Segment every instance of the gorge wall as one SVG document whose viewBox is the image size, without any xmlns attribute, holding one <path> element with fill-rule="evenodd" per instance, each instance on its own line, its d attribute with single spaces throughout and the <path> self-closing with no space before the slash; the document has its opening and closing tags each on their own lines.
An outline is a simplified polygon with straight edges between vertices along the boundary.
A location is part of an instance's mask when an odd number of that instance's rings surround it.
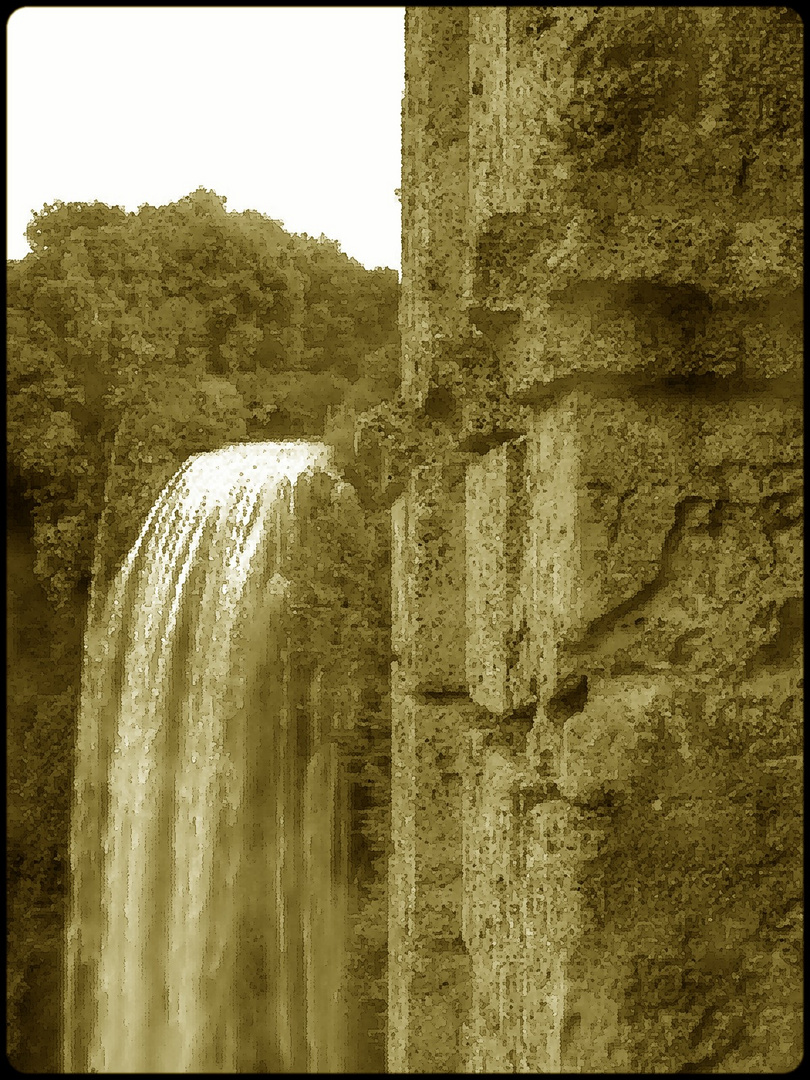
<svg viewBox="0 0 810 1080">
<path fill-rule="evenodd" d="M 392 859 L 390 864 L 388 1071 L 785 1071 L 801 1059 L 800 889 L 801 541 L 801 21 L 787 8 L 408 8 L 403 143 L 403 387 L 415 429 L 403 466 L 390 442 L 378 458 L 393 501 Z"/>
</svg>

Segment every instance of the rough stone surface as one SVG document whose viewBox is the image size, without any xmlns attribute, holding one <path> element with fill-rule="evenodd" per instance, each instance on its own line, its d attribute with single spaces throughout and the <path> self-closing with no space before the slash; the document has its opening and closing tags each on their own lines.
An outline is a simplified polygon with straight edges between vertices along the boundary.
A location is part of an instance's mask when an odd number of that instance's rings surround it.
<svg viewBox="0 0 810 1080">
<path fill-rule="evenodd" d="M 780 1072 L 801 1059 L 801 803 L 802 595 L 801 22 L 787 8 L 437 8 L 408 9 L 403 151 L 403 370 L 406 405 L 425 436 L 406 449 L 413 476 L 395 507 L 392 579 L 399 639 L 394 706 L 389 1069 L 488 1072 Z M 439 764 L 449 742 L 454 747 L 447 777 Z"/>
</svg>

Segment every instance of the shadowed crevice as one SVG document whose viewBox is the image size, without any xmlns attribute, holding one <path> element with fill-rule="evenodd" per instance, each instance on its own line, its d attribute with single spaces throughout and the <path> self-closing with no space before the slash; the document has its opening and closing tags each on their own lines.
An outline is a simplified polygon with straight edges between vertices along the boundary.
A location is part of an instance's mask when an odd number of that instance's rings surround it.
<svg viewBox="0 0 810 1080">
<path fill-rule="evenodd" d="M 559 722 L 563 722 L 572 716 L 582 711 L 587 703 L 588 697 L 588 681 L 587 676 L 574 674 L 564 679 L 546 706 L 546 713 L 550 719 Z"/>
</svg>

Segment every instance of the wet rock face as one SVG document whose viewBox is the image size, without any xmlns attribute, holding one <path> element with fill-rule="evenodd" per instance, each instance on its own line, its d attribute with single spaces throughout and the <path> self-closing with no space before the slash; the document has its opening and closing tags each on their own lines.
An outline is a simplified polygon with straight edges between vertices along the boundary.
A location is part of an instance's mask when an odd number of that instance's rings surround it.
<svg viewBox="0 0 810 1080">
<path fill-rule="evenodd" d="M 394 819 L 392 927 L 406 927 L 392 956 L 389 1069 L 433 1060 L 468 1071 L 779 1071 L 799 1061 L 799 780 L 801 676 L 801 499 L 800 22 L 786 9 L 509 9 L 409 9 L 404 201 L 403 336 L 405 387 L 415 417 L 429 416 L 437 435 L 410 452 L 421 471 L 395 502 L 395 522 L 409 522 L 409 541 L 393 548 L 393 578 L 398 626 L 393 755 Z M 462 835 L 460 900 L 443 893 L 448 942 L 460 917 L 465 960 L 442 992 L 468 1004 L 451 1040 L 416 1022 L 427 988 L 412 976 L 438 948 L 404 912 L 417 910 L 430 885 L 418 868 L 431 852 L 433 812 L 406 783 L 452 711 L 460 784 L 444 789 L 440 812 L 449 836 Z"/>
</svg>

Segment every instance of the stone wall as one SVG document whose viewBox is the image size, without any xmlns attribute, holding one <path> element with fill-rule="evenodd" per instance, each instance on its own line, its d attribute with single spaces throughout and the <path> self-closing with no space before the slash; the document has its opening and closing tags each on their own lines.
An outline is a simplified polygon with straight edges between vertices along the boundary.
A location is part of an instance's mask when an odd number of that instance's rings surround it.
<svg viewBox="0 0 810 1080">
<path fill-rule="evenodd" d="M 393 506 L 392 854 L 390 885 L 388 1071 L 785 1071 L 801 1059 L 800 882 L 801 548 L 801 21 L 784 8 L 408 8 L 403 150 L 403 382 L 408 408 L 424 436 L 409 452 L 410 476 Z"/>
</svg>

